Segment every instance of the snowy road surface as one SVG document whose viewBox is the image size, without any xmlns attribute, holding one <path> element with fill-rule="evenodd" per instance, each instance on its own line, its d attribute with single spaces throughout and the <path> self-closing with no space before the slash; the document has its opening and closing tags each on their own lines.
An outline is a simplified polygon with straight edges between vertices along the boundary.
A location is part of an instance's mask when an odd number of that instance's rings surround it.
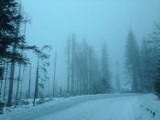
<svg viewBox="0 0 160 120">
<path fill-rule="evenodd" d="M 8 115 L 10 114 L 6 115 L 5 119 L 3 117 L 3 120 L 136 120 L 134 114 L 133 109 L 136 104 L 137 100 L 137 95 L 99 95 L 95 96 L 86 96 L 71 98 L 66 98 L 69 100 L 54 104 L 54 102 L 49 103 L 49 106 L 45 106 L 41 108 L 38 108 L 41 106 L 34 107 L 34 109 L 31 109 L 14 114 Z"/>
<path fill-rule="evenodd" d="M 79 104 L 67 109 L 62 110 L 54 113 L 50 112 L 44 116 L 33 120 L 135 120 L 134 116 L 132 113 L 132 106 L 133 106 L 135 101 L 135 97 L 123 97 L 119 98 L 103 99 L 90 101 Z"/>
</svg>

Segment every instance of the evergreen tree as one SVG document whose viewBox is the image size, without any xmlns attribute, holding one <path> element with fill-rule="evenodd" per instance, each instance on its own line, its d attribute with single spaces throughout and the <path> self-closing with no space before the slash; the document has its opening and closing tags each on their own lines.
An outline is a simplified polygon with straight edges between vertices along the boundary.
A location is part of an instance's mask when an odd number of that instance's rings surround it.
<svg viewBox="0 0 160 120">
<path fill-rule="evenodd" d="M 4 58 L 9 59 L 10 59 L 11 63 L 11 69 L 9 87 L 9 89 L 8 104 L 6 105 L 11 106 L 12 96 L 13 88 L 14 72 L 15 66 L 15 62 L 25 62 L 26 60 L 17 50 L 17 48 L 21 47 L 22 44 L 24 44 L 24 38 L 21 34 L 20 36 L 19 28 L 20 30 L 20 24 L 22 21 L 23 17 L 22 17 L 20 9 L 22 7 L 14 0 L 1 0 L 0 3 L 0 52 L 1 62 Z M 12 49 L 11 50 L 10 52 L 8 48 Z"/>
<path fill-rule="evenodd" d="M 108 62 L 107 47 L 106 42 L 104 42 L 102 46 L 102 52 L 101 65 L 102 75 L 102 79 L 101 80 L 103 81 L 100 81 L 104 84 L 102 85 L 106 85 L 103 87 L 103 90 L 106 94 L 106 92 L 110 92 L 111 90 L 111 77 L 110 79 L 111 76 L 109 70 Z"/>
<path fill-rule="evenodd" d="M 43 51 L 46 49 L 50 50 L 53 48 L 49 47 L 51 46 L 45 45 L 42 47 L 43 48 L 39 50 L 39 49 L 35 51 L 38 59 L 37 60 L 36 76 L 36 80 L 35 89 L 34 97 L 33 106 L 35 105 L 35 99 L 38 98 L 40 93 L 39 94 L 39 89 L 40 87 L 43 91 L 44 87 L 44 83 L 43 82 L 47 80 L 49 80 L 47 68 L 49 65 L 49 56 L 50 58 L 49 54 L 47 54 Z M 42 92 L 40 97 L 43 98 L 44 96 Z"/>
<path fill-rule="evenodd" d="M 152 42 L 153 46 L 154 56 L 154 66 L 153 66 L 155 71 L 154 72 L 154 86 L 155 92 L 160 99 L 160 23 L 156 23 L 155 26 L 154 30 L 151 35 L 151 38 L 150 38 Z"/>
<path fill-rule="evenodd" d="M 14 78 L 15 65 L 16 63 L 21 64 L 27 64 L 29 63 L 29 59 L 25 56 L 24 57 L 22 53 L 21 55 L 21 51 L 28 50 L 30 50 L 28 49 L 36 51 L 39 49 L 35 46 L 31 46 L 27 45 L 27 44 L 24 37 L 26 37 L 21 32 L 20 27 L 21 29 L 21 24 L 25 23 L 23 22 L 25 21 L 21 12 L 21 4 L 19 3 L 15 0 L 0 0 L 0 64 L 1 62 L 0 69 L 0 78 L 3 74 L 4 69 L 3 67 L 6 62 L 8 63 L 9 61 L 11 64 L 11 68 L 9 85 L 8 98 L 7 106 L 11 107 L 12 103 L 13 84 Z"/>
<path fill-rule="evenodd" d="M 127 36 L 126 52 L 126 67 L 131 76 L 132 82 L 132 92 L 138 92 L 139 88 L 138 84 L 139 80 L 139 70 L 140 70 L 139 68 L 140 62 L 139 49 L 134 35 L 132 31 L 133 30 L 129 30 L 128 37 Z"/>
<path fill-rule="evenodd" d="M 142 42 L 141 55 L 141 60 L 140 71 L 141 69 L 140 76 L 140 88 L 141 92 L 153 92 L 153 82 L 154 84 L 153 80 L 154 76 L 153 77 L 154 73 L 154 51 L 152 49 L 149 41 L 146 41 L 145 38 Z"/>
<path fill-rule="evenodd" d="M 1 58 L 5 58 L 13 60 L 14 59 L 16 61 L 20 61 L 24 60 L 22 56 L 15 50 L 13 51 L 9 51 L 8 47 L 9 48 L 13 50 L 12 48 L 19 47 L 23 44 L 20 43 L 24 43 L 24 37 L 21 35 L 19 35 L 19 31 L 20 23 L 21 23 L 23 18 L 20 12 L 20 7 L 19 3 L 15 2 L 15 0 L 1 0 L 0 3 L 0 56 Z"/>
</svg>

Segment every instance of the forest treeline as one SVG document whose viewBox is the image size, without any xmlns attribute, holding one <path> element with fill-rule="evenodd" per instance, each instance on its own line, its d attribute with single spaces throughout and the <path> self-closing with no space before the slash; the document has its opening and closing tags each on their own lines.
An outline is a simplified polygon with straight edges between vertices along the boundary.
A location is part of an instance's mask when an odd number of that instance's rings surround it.
<svg viewBox="0 0 160 120">
<path fill-rule="evenodd" d="M 127 71 L 128 71 L 130 76 L 132 88 L 132 92 L 148 93 L 152 93 L 155 92 L 159 97 L 160 95 L 160 23 L 155 23 L 154 26 L 152 33 L 151 33 L 143 39 L 141 45 L 138 45 L 136 39 L 135 35 L 133 34 L 132 30 L 129 31 L 127 39 L 126 48 L 126 63 L 125 63 Z"/>
<path fill-rule="evenodd" d="M 126 58 L 125 67 L 128 78 L 127 82 L 132 88 L 124 91 L 121 87 L 121 82 L 119 76 L 120 75 L 116 75 L 116 90 L 113 86 L 113 78 L 110 76 L 114 76 L 109 69 L 108 60 L 109 62 L 106 45 L 105 41 L 102 45 L 100 59 L 96 54 L 94 48 L 87 44 L 85 40 L 81 43 L 76 43 L 76 38 L 74 34 L 70 36 L 67 42 L 67 50 L 66 48 L 67 54 L 67 74 L 68 78 L 67 79 L 68 83 L 67 87 L 68 89 L 68 93 L 72 95 L 91 94 L 97 94 L 115 92 L 123 92 L 146 93 L 154 93 L 160 97 L 160 23 L 155 23 L 152 33 L 151 33 L 143 39 L 141 44 L 137 43 L 136 36 L 131 29 L 129 30 L 126 41 L 125 60 Z M 118 70 L 118 64 L 117 67 Z"/>
<path fill-rule="evenodd" d="M 111 78 L 110 72 L 109 70 L 108 59 L 107 46 L 105 42 L 103 42 L 102 47 L 100 58 L 97 55 L 94 48 L 89 45 L 85 40 L 81 43 L 77 43 L 76 38 L 74 34 L 72 34 L 67 41 L 66 53 L 67 61 L 67 92 L 71 95 L 75 95 L 94 94 L 109 93 L 112 91 Z"/>
</svg>

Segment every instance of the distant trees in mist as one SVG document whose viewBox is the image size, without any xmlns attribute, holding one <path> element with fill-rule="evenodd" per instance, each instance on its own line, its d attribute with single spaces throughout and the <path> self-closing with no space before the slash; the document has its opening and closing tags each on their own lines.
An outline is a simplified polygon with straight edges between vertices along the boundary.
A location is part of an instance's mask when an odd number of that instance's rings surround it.
<svg viewBox="0 0 160 120">
<path fill-rule="evenodd" d="M 132 92 L 143 92 L 141 93 L 155 92 L 159 97 L 160 95 L 160 23 L 156 23 L 154 26 L 153 32 L 151 33 L 147 39 L 143 39 L 142 42 L 141 48 L 137 45 L 135 37 L 132 31 L 133 30 L 130 30 L 128 35 L 126 47 L 126 67 L 131 77 Z"/>
<path fill-rule="evenodd" d="M 154 69 L 154 75 L 153 73 L 154 77 L 153 76 L 154 84 L 154 89 L 159 98 L 160 98 L 160 23 L 156 23 L 154 29 L 154 30 L 151 35 L 150 39 L 149 39 L 151 43 L 150 43 L 152 47 L 151 46 L 152 50 L 153 53 L 152 54 L 154 59 L 152 60 L 154 64 L 154 66 L 152 66 Z"/>
<path fill-rule="evenodd" d="M 77 43 L 76 38 L 77 37 L 73 34 L 72 34 L 67 41 L 66 53 L 67 61 L 67 90 L 70 95 L 76 95 L 89 94 L 108 93 L 111 91 L 111 85 L 109 68 L 108 63 L 108 58 L 106 44 L 105 42 L 102 46 L 102 54 L 101 59 L 99 59 L 95 52 L 94 48 L 87 44 L 87 43 L 85 40 L 81 43 Z"/>
<path fill-rule="evenodd" d="M 132 91 L 134 92 L 138 92 L 138 81 L 139 77 L 138 79 L 139 73 L 140 71 L 139 70 L 140 60 L 139 49 L 135 39 L 135 37 L 132 31 L 133 30 L 129 30 L 128 37 L 127 37 L 126 52 L 126 67 L 128 72 L 130 73 L 132 81 L 131 86 L 132 84 Z"/>
</svg>

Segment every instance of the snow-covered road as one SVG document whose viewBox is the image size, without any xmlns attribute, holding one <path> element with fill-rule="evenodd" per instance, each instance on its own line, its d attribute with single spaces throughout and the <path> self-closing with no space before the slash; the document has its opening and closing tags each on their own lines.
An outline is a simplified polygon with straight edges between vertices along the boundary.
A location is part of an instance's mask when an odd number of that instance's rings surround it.
<svg viewBox="0 0 160 120">
<path fill-rule="evenodd" d="M 160 120 L 160 102 L 155 95 L 151 94 L 137 94 L 127 93 L 125 94 L 113 94 L 95 95 L 91 95 L 79 96 L 67 98 L 54 98 L 54 100 L 34 107 L 30 106 L 20 106 L 16 108 L 12 109 L 9 109 L 4 112 L 4 114 L 0 115 L 0 120 Z M 28 108 L 23 108 L 26 107 Z"/>
<path fill-rule="evenodd" d="M 136 99 L 132 96 L 133 97 L 127 97 L 104 99 L 90 101 L 79 104 L 67 109 L 62 110 L 54 113 L 50 112 L 44 116 L 33 120 L 135 120 L 134 116 L 132 113 L 132 108 Z"/>
<path fill-rule="evenodd" d="M 137 117 L 135 117 L 135 107 L 138 102 L 137 101 L 137 94 L 111 94 L 107 95 L 99 95 L 83 96 L 67 98 L 59 99 L 55 101 L 37 106 L 26 110 L 22 110 L 22 111 L 5 114 L 3 115 L 5 116 L 0 116 L 0 120 L 2 119 L 5 120 L 137 120 Z"/>
<path fill-rule="evenodd" d="M 49 106 L 41 108 L 30 110 L 17 114 L 13 115 L 9 117 L 8 116 L 9 120 L 135 120 L 135 118 L 133 112 L 133 107 L 135 104 L 137 100 L 136 98 L 137 95 L 111 95 L 99 95 L 95 96 L 85 96 L 72 98 L 67 101 L 64 101 L 58 104 L 52 104 L 52 102 Z"/>
</svg>

